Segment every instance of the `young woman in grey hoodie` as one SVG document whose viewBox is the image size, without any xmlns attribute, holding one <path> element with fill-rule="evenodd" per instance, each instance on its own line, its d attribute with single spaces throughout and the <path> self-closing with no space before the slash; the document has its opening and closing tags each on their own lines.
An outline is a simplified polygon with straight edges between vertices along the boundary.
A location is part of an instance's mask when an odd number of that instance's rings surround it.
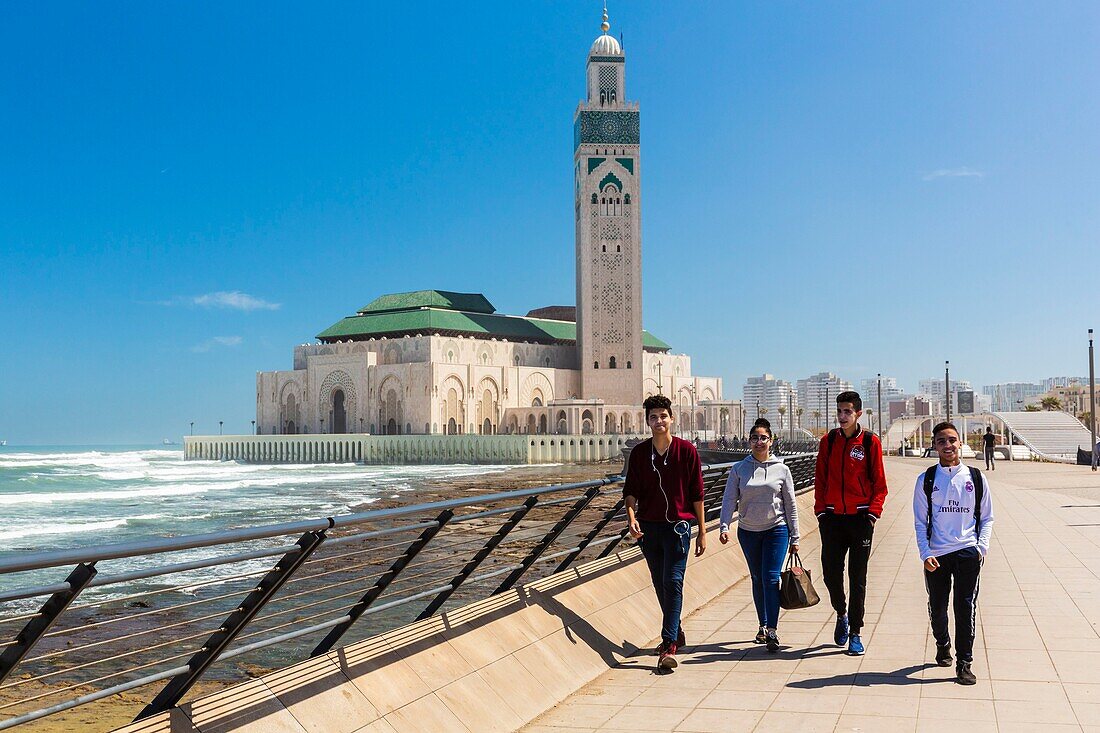
<svg viewBox="0 0 1100 733">
<path fill-rule="evenodd" d="M 767 645 L 768 652 L 776 652 L 780 649 L 777 633 L 780 576 L 787 553 L 797 553 L 799 533 L 793 478 L 789 468 L 771 454 L 772 434 L 769 421 L 760 417 L 755 423 L 749 437 L 752 454 L 732 467 L 726 483 L 720 517 L 720 541 L 724 544 L 729 541 L 729 526 L 735 510 L 738 514 L 737 536 L 746 558 L 752 583 L 753 598 L 761 626 L 754 642 Z"/>
</svg>

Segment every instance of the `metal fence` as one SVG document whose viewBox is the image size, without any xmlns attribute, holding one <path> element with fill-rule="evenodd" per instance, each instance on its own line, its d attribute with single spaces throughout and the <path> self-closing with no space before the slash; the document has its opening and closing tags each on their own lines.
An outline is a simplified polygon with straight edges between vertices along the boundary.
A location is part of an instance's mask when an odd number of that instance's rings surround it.
<svg viewBox="0 0 1100 733">
<path fill-rule="evenodd" d="M 431 503 L 213 533 L 22 555 L 0 561 L 0 647 L 0 714 L 1 730 L 145 687 L 150 690 L 136 720 L 174 707 L 203 678 L 230 682 L 262 670 L 278 668 L 401 625 L 508 590 L 520 583 L 567 569 L 579 562 L 610 555 L 625 537 L 622 475 L 592 481 L 470 496 Z M 708 520 L 717 516 L 730 463 L 704 466 L 705 502 Z M 814 454 L 786 456 L 799 490 L 813 484 Z M 57 575 L 41 583 L 44 572 Z"/>
</svg>

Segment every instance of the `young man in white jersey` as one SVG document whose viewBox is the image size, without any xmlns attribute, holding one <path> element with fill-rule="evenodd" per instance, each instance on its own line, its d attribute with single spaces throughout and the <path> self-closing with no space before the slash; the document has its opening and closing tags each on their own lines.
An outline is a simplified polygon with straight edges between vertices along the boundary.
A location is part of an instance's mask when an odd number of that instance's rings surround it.
<svg viewBox="0 0 1100 733">
<path fill-rule="evenodd" d="M 948 626 L 948 601 L 953 585 L 956 651 L 956 682 L 970 686 L 977 682 L 972 667 L 980 570 L 989 549 L 994 519 L 989 485 L 979 470 L 962 465 L 960 458 L 962 442 L 959 431 L 951 422 L 941 422 L 933 428 L 933 446 L 939 451 L 939 463 L 918 476 L 914 490 L 913 505 L 917 546 L 923 563 L 931 628 L 937 644 L 936 662 L 941 666 L 949 666 L 952 661 L 951 637 Z"/>
</svg>

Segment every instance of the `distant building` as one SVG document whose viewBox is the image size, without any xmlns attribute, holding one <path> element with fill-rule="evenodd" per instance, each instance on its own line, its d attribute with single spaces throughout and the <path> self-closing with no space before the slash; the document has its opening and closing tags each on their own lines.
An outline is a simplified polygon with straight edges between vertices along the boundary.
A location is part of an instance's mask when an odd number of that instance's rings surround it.
<svg viewBox="0 0 1100 733">
<path fill-rule="evenodd" d="M 1042 392 L 1049 392 L 1054 389 L 1060 387 L 1067 387 L 1073 384 L 1088 384 L 1088 377 L 1050 377 L 1041 381 Z"/>
<path fill-rule="evenodd" d="M 769 420 L 775 431 L 787 429 L 790 425 L 790 410 L 794 411 L 795 425 L 798 421 L 797 410 L 800 404 L 793 386 L 785 380 L 777 379 L 774 375 L 766 373 L 758 377 L 749 377 L 743 386 L 744 432 L 748 433 L 755 419 L 762 416 Z M 802 415 L 802 427 L 809 426 L 805 415 Z"/>
<path fill-rule="evenodd" d="M 852 383 L 839 377 L 831 372 L 821 372 L 796 382 L 798 399 L 804 410 L 803 427 L 823 429 L 835 424 L 835 399 L 840 392 L 854 389 Z M 811 417 L 814 412 L 821 413 L 818 418 Z M 861 394 L 867 407 L 866 396 Z"/>
<path fill-rule="evenodd" d="M 1045 391 L 1039 383 L 1012 382 L 985 386 L 982 390 L 982 394 L 990 397 L 990 409 L 997 412 L 1012 411 L 1019 411 L 1034 398 L 1041 394 Z"/>
</svg>

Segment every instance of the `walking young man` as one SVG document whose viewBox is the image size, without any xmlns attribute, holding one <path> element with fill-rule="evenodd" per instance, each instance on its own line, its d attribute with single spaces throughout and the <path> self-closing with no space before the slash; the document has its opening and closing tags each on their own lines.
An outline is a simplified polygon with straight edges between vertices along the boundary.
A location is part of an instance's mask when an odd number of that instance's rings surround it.
<svg viewBox="0 0 1100 733">
<path fill-rule="evenodd" d="M 987 426 L 986 432 L 983 436 L 983 438 L 986 466 L 986 470 L 995 470 L 995 462 L 994 447 L 996 443 L 996 439 L 991 426 Z"/>
<path fill-rule="evenodd" d="M 623 491 L 630 535 L 638 540 L 649 569 L 662 613 L 661 643 L 658 649 L 658 668 L 670 671 L 677 666 L 676 653 L 687 643 L 681 625 L 684 578 L 687 564 L 693 521 L 698 527 L 694 556 L 700 557 L 706 549 L 706 530 L 703 503 L 704 493 L 700 459 L 694 446 L 688 441 L 671 436 L 672 419 L 671 400 L 661 394 L 646 398 L 643 406 L 652 437 L 634 446 L 630 454 Z"/>
<path fill-rule="evenodd" d="M 962 442 L 959 432 L 953 424 L 943 421 L 933 428 L 933 444 L 939 453 L 939 463 L 918 476 L 914 490 L 913 505 L 917 546 L 923 563 L 931 627 L 937 645 L 936 662 L 941 666 L 949 666 L 953 660 L 947 610 L 949 595 L 954 586 L 954 610 L 957 651 L 956 682 L 970 686 L 977 682 L 972 670 L 975 618 L 981 566 L 989 548 L 994 520 L 989 487 L 979 470 L 961 465 L 960 452 Z"/>
<path fill-rule="evenodd" d="M 862 400 L 856 391 L 844 391 L 836 397 L 838 428 L 829 431 L 820 441 L 815 474 L 815 510 L 820 526 L 822 575 L 837 617 L 833 639 L 838 646 L 846 646 L 848 655 L 861 656 L 865 651 L 860 635 L 864 620 L 867 569 L 875 523 L 881 516 L 888 489 L 884 472 L 881 442 L 877 436 L 862 429 L 858 422 L 862 412 Z M 850 599 L 846 598 L 844 587 L 844 571 L 847 556 Z"/>
</svg>

